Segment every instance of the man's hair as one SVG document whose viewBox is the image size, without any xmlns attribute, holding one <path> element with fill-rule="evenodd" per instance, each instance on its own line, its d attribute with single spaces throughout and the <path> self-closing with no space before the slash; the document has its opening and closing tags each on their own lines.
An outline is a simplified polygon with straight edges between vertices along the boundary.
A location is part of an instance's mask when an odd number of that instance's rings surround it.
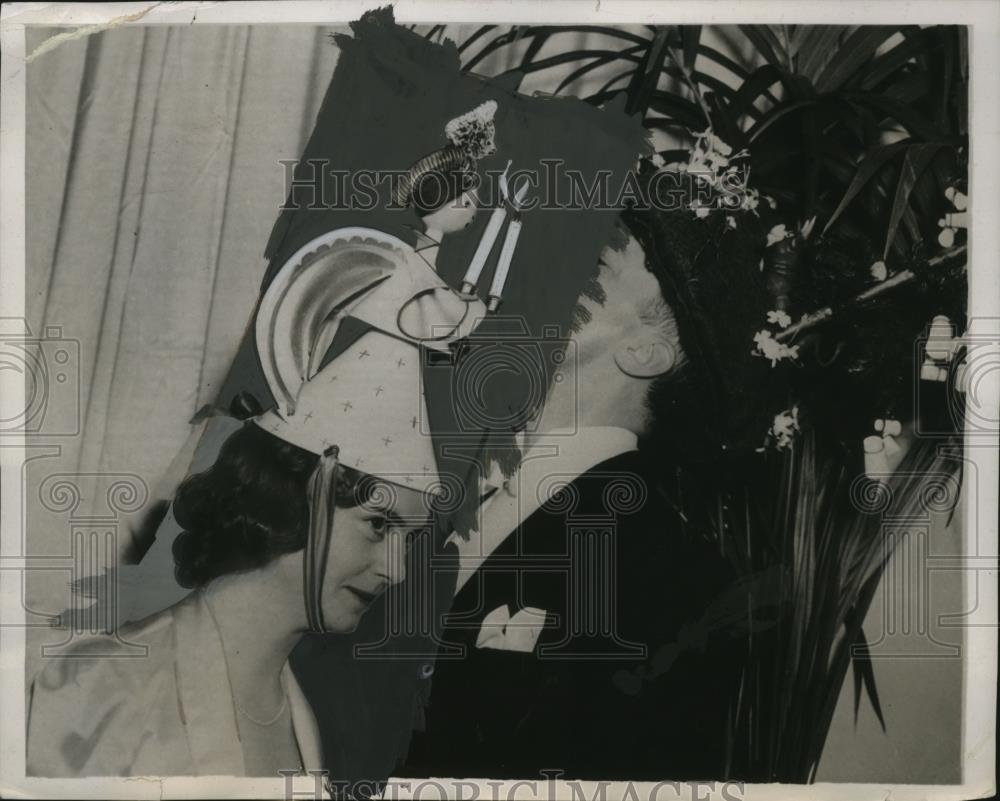
<svg viewBox="0 0 1000 801">
<path fill-rule="evenodd" d="M 683 380 L 687 358 L 681 343 L 678 322 L 673 310 L 661 292 L 640 299 L 634 313 L 641 321 L 657 330 L 675 351 L 675 360 L 671 369 L 651 381 L 646 394 L 647 430 L 658 429 L 662 422 L 658 418 L 662 413 L 665 400 L 671 397 L 673 388 Z M 603 307 L 609 298 L 599 273 L 586 282 L 580 294 L 581 300 L 585 298 Z M 592 318 L 591 311 L 579 300 L 573 309 L 570 328 L 574 332 L 579 332 Z M 644 268 L 656 277 L 657 273 L 639 237 L 634 235 L 626 221 L 621 221 L 619 231 L 624 240 L 633 235 L 644 253 Z"/>
</svg>

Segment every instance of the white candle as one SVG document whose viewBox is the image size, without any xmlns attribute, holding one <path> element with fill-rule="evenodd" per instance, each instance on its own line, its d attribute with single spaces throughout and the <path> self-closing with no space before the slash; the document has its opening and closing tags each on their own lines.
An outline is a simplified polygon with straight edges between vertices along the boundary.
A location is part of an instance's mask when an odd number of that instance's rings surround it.
<svg viewBox="0 0 1000 801">
<path fill-rule="evenodd" d="M 489 297 L 498 299 L 502 297 L 503 292 L 522 223 L 520 219 L 514 218 L 510 224 L 499 257 L 496 270 L 489 292 Z"/>
<path fill-rule="evenodd" d="M 463 280 L 463 291 L 470 292 L 475 288 L 489 255 L 492 250 L 506 216 L 506 208 L 502 205 L 494 209 L 492 214 Z"/>
</svg>

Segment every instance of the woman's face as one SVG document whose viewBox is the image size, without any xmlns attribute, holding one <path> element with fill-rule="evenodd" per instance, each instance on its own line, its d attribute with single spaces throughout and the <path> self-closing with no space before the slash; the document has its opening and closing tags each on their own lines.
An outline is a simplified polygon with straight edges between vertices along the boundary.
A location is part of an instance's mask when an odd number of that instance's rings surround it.
<svg viewBox="0 0 1000 801">
<path fill-rule="evenodd" d="M 338 632 L 349 632 L 355 629 L 362 615 L 374 600 L 391 585 L 401 582 L 406 577 L 405 561 L 408 536 L 430 524 L 430 514 L 423 494 L 415 490 L 379 481 L 367 494 L 365 503 L 352 507 L 335 509 L 323 593 L 323 612 L 327 630 Z"/>
</svg>

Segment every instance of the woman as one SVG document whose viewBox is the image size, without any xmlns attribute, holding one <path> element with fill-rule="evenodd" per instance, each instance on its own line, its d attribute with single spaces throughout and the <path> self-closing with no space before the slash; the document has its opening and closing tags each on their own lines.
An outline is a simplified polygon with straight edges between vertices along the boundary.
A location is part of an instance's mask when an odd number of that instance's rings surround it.
<svg viewBox="0 0 1000 801">
<path fill-rule="evenodd" d="M 309 627 L 303 602 L 303 560 L 310 518 L 308 487 L 320 458 L 248 422 L 225 442 L 213 467 L 185 481 L 174 502 L 174 514 L 184 530 L 174 544 L 178 580 L 197 589 L 179 604 L 118 631 L 121 640 L 148 647 L 146 658 L 107 658 L 108 641 L 80 643 L 70 658 L 51 661 L 35 680 L 29 705 L 28 774 L 50 776 L 215 774 L 278 777 L 278 771 L 320 767 L 316 724 L 286 663 L 289 653 Z M 327 632 L 352 631 L 369 604 L 388 587 L 404 579 L 405 538 L 429 518 L 422 494 L 339 465 L 335 473 L 335 504 L 322 595 L 322 614 Z M 101 658 L 86 657 L 99 649 Z"/>
<path fill-rule="evenodd" d="M 368 606 L 391 585 L 404 579 L 405 536 L 430 525 L 431 512 L 462 501 L 462 478 L 442 473 L 430 426 L 421 353 L 434 348 L 448 354 L 486 310 L 478 299 L 457 296 L 410 244 L 373 228 L 353 227 L 325 231 L 296 250 L 271 279 L 256 311 L 254 345 L 272 405 L 230 437 L 212 468 L 187 480 L 176 493 L 172 510 L 183 529 L 174 546 L 178 580 L 196 591 L 179 604 L 94 642 L 78 644 L 70 656 L 53 660 L 34 680 L 29 701 L 27 768 L 35 776 L 152 775 L 278 776 L 278 770 L 321 768 L 317 724 L 286 663 L 304 632 L 351 632 Z M 423 199 L 428 168 L 462 169 L 474 156 L 468 148 L 412 172 L 414 184 Z M 491 126 L 466 115 L 449 124 L 458 142 L 490 137 Z M 466 199 L 430 218 L 447 228 L 468 224 L 474 209 Z M 121 642 L 132 644 L 118 659 L 105 655 Z M 129 658 L 137 644 L 148 649 L 146 658 Z M 435 201 L 448 205 L 449 192 Z"/>
</svg>

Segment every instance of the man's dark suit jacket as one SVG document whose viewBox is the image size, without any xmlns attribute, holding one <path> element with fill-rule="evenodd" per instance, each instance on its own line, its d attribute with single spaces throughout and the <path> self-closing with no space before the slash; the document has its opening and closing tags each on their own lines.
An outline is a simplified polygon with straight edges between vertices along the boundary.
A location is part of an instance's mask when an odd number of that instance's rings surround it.
<svg viewBox="0 0 1000 801">
<path fill-rule="evenodd" d="M 729 572 L 713 546 L 685 535 L 676 514 L 644 481 L 640 456 L 635 451 L 610 459 L 579 477 L 528 518 L 494 552 L 454 598 L 456 551 L 438 547 L 432 579 L 418 565 L 428 554 L 411 553 L 407 580 L 378 601 L 354 636 L 306 637 L 292 655 L 292 666 L 318 717 L 327 769 L 334 780 L 362 783 L 353 795 L 365 796 L 390 775 L 536 779 L 542 769 L 562 769 L 565 778 L 682 779 L 725 778 L 727 717 L 735 690 L 737 640 L 705 621 L 706 609 L 730 584 Z M 505 604 L 512 615 L 525 606 L 547 610 L 549 621 L 531 653 L 475 648 L 484 615 Z M 429 629 L 404 635 L 386 633 L 386 606 L 402 593 L 423 609 L 430 605 Z M 589 605 L 591 616 L 612 621 L 616 638 L 588 623 L 583 614 Z M 372 658 L 358 658 L 356 646 L 385 639 Z"/>
<path fill-rule="evenodd" d="M 713 625 L 708 609 L 731 584 L 725 563 L 713 546 L 685 534 L 676 514 L 643 479 L 642 461 L 636 451 L 603 462 L 575 480 L 534 513 L 495 550 L 458 593 L 444 627 L 444 640 L 461 648 L 461 658 L 450 658 L 443 650 L 437 661 L 424 731 L 417 733 L 402 775 L 495 778 L 539 778 L 541 770 L 562 770 L 564 779 L 725 779 L 728 718 L 736 687 L 738 641 Z M 476 647 L 483 617 L 504 604 L 512 615 L 528 606 L 547 611 L 547 623 L 531 653 Z"/>
</svg>

